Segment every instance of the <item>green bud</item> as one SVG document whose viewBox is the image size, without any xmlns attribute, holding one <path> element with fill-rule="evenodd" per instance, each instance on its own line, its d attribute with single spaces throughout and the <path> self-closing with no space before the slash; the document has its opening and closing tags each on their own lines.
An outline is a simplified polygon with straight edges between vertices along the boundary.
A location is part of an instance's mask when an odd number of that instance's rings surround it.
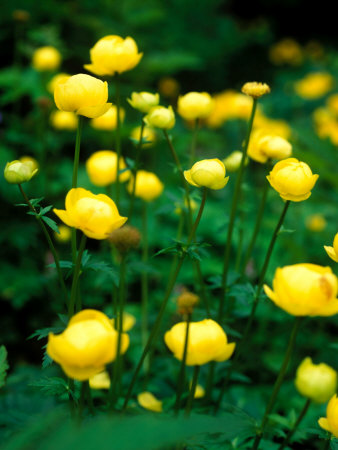
<svg viewBox="0 0 338 450">
<path fill-rule="evenodd" d="M 34 168 L 34 164 L 30 161 L 22 162 L 18 160 L 16 160 L 7 163 L 4 172 L 4 176 L 7 182 L 13 184 L 21 184 L 28 181 L 37 173 L 38 169 Z"/>
</svg>

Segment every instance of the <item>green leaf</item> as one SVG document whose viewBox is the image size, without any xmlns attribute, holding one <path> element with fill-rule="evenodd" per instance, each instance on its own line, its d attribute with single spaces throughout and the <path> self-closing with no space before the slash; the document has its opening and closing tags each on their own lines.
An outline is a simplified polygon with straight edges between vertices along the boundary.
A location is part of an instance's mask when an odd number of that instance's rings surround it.
<svg viewBox="0 0 338 450">
<path fill-rule="evenodd" d="M 30 384 L 30 386 L 40 388 L 42 392 L 46 395 L 61 397 L 64 395 L 69 393 L 70 391 L 68 384 L 64 379 L 57 377 L 45 377 Z"/>
<path fill-rule="evenodd" d="M 49 327 L 51 328 L 38 329 L 27 338 L 28 340 L 30 339 L 37 338 L 37 340 L 40 340 L 47 337 L 49 334 L 50 333 L 55 333 L 55 334 L 59 333 L 63 331 L 63 328 L 61 327 Z"/>
<path fill-rule="evenodd" d="M 51 229 L 59 234 L 59 229 L 56 222 L 50 218 L 45 216 L 42 216 L 41 218 Z"/>
<path fill-rule="evenodd" d="M 6 346 L 1 345 L 0 348 L 0 388 L 4 386 L 5 384 L 5 380 L 7 373 L 8 368 L 9 370 L 9 366 L 7 360 L 7 351 L 5 347 Z"/>
<path fill-rule="evenodd" d="M 297 230 L 289 229 L 284 228 L 284 226 L 282 226 L 278 233 L 278 235 L 281 234 L 285 233 L 290 234 L 294 233 Z"/>
<path fill-rule="evenodd" d="M 43 208 L 42 207 L 39 213 L 39 215 L 40 217 L 44 215 L 48 212 L 53 208 L 53 205 L 48 205 L 50 206 L 47 206 Z"/>
<path fill-rule="evenodd" d="M 33 207 L 35 207 L 39 206 L 39 204 L 43 199 L 44 201 L 44 197 L 40 197 L 42 198 L 38 198 L 30 199 L 30 203 L 31 203 Z"/>
</svg>

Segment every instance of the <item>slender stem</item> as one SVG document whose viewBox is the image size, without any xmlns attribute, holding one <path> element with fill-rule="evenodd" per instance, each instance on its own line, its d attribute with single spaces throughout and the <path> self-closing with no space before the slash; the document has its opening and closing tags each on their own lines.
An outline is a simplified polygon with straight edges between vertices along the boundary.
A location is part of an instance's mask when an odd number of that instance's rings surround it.
<svg viewBox="0 0 338 450">
<path fill-rule="evenodd" d="M 244 233 L 243 226 L 244 215 L 243 211 L 240 215 L 240 223 L 238 229 L 238 244 L 236 252 L 235 269 L 237 273 L 238 271 L 240 266 L 242 254 L 243 242 L 243 237 Z"/>
<path fill-rule="evenodd" d="M 193 377 L 191 386 L 187 402 L 185 413 L 185 414 L 187 418 L 190 414 L 194 398 L 197 384 L 200 367 L 201 366 L 197 365 L 194 368 Z"/>
<path fill-rule="evenodd" d="M 288 366 L 295 344 L 297 335 L 300 325 L 302 317 L 296 317 L 294 323 L 287 348 L 282 365 L 275 383 L 270 399 L 268 403 L 260 426 L 255 440 L 252 449 L 254 450 L 258 449 L 261 440 L 267 423 L 269 415 L 271 412 L 275 403 L 278 394 L 284 379 Z"/>
<path fill-rule="evenodd" d="M 71 294 L 69 306 L 68 311 L 68 315 L 70 319 L 74 314 L 74 311 L 77 294 L 77 290 L 81 267 L 82 256 L 85 248 L 87 237 L 83 234 L 80 242 L 80 246 L 77 255 L 77 257 L 74 269 L 72 285 L 71 290 Z"/>
<path fill-rule="evenodd" d="M 119 172 L 120 168 L 121 148 L 121 129 L 120 106 L 120 77 L 117 72 L 115 75 L 115 83 L 116 93 L 115 97 L 117 113 L 116 139 L 115 145 L 116 149 L 117 156 L 116 177 L 116 204 L 119 208 L 120 192 L 120 185 Z"/>
<path fill-rule="evenodd" d="M 141 337 L 142 345 L 145 346 L 148 336 L 148 273 L 146 270 L 141 273 Z M 148 213 L 147 202 L 144 202 L 143 206 L 142 217 L 142 242 L 143 246 L 142 251 L 142 263 L 147 264 L 149 257 L 148 230 Z M 149 368 L 149 358 L 147 357 L 145 361 L 145 366 L 144 368 L 147 372 Z"/>
<path fill-rule="evenodd" d="M 123 407 L 123 410 L 126 410 L 133 391 L 134 386 L 145 359 L 149 351 L 151 350 L 153 341 L 154 341 L 158 334 L 159 330 L 166 308 L 169 299 L 182 266 L 187 253 L 185 251 L 180 257 L 177 263 L 176 269 L 173 275 L 170 279 L 167 287 L 165 296 L 162 302 L 161 306 L 154 324 L 147 341 L 140 359 L 137 365 L 130 384 L 125 400 Z M 202 215 L 205 204 L 207 194 L 207 190 L 204 189 L 199 211 L 187 241 L 187 247 L 191 243 L 194 237 Z"/>
<path fill-rule="evenodd" d="M 85 384 L 86 391 L 86 395 L 88 403 L 89 410 L 92 415 L 95 415 L 95 409 L 91 393 L 90 384 L 89 386 L 89 381 L 86 381 Z"/>
<path fill-rule="evenodd" d="M 131 223 L 132 215 L 133 217 L 135 199 L 136 181 L 137 176 L 137 172 L 139 168 L 141 151 L 142 145 L 143 134 L 145 125 L 144 121 L 142 120 L 140 132 L 140 136 L 136 151 L 135 165 L 133 171 L 133 183 L 132 190 L 130 198 L 130 204 L 128 218 L 129 223 Z"/>
<path fill-rule="evenodd" d="M 322 448 L 322 450 L 328 450 L 330 447 L 332 436 L 329 436 L 324 442 L 324 444 Z"/>
<path fill-rule="evenodd" d="M 75 149 L 74 157 L 73 170 L 72 184 L 72 188 L 76 188 L 77 186 L 78 168 L 79 164 L 80 152 L 80 146 L 82 130 L 83 121 L 82 116 L 78 116 L 78 122 L 76 138 Z"/>
<path fill-rule="evenodd" d="M 194 124 L 192 136 L 191 146 L 190 159 L 190 165 L 192 165 L 195 159 L 196 149 L 198 132 L 199 130 L 199 119 L 195 119 Z"/>
<path fill-rule="evenodd" d="M 238 202 L 241 190 L 241 185 L 245 167 L 245 162 L 248 148 L 255 114 L 257 105 L 257 99 L 253 99 L 253 102 L 251 114 L 249 121 L 247 134 L 244 147 L 240 166 L 237 175 L 231 210 L 229 223 L 228 228 L 227 238 L 224 256 L 224 260 L 222 276 L 222 280 L 220 300 L 218 317 L 218 321 L 221 322 L 223 314 L 226 292 L 227 278 L 230 260 L 231 242 Z"/>
<path fill-rule="evenodd" d="M 81 384 L 80 397 L 78 407 L 78 419 L 79 425 L 82 421 L 83 417 L 83 412 L 85 404 L 86 390 L 86 386 L 87 382 L 86 381 L 82 381 Z"/>
<path fill-rule="evenodd" d="M 181 397 L 183 392 L 185 381 L 185 373 L 186 363 L 188 344 L 189 334 L 189 330 L 191 319 L 191 314 L 187 314 L 186 328 L 184 344 L 183 354 L 181 362 L 180 369 L 178 377 L 176 395 L 176 400 L 174 410 L 175 408 L 175 413 L 178 414 L 180 407 L 181 401 Z"/>
<path fill-rule="evenodd" d="M 311 403 L 311 399 L 307 399 L 295 423 L 291 429 L 290 429 L 281 445 L 280 446 L 278 450 L 282 450 L 287 446 L 291 439 L 293 435 L 297 429 L 307 412 Z"/>
<path fill-rule="evenodd" d="M 54 260 L 60 283 L 64 296 L 65 296 L 66 304 L 68 303 L 68 294 L 66 286 L 63 277 L 58 256 L 55 248 L 48 231 L 41 218 L 38 214 L 37 211 L 28 198 L 21 185 L 22 184 L 18 184 L 19 189 L 22 195 L 30 210 L 36 214 L 35 218 L 36 217 L 40 225 L 48 243 L 50 250 L 52 253 Z"/>
</svg>

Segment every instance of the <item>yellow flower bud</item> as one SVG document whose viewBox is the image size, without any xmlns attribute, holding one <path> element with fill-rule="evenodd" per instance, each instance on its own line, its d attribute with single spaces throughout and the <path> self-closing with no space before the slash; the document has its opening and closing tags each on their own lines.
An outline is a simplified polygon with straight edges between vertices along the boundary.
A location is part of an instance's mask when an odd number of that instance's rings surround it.
<svg viewBox="0 0 338 450">
<path fill-rule="evenodd" d="M 96 374 L 89 378 L 89 385 L 91 389 L 107 389 L 107 391 L 110 387 L 110 379 L 109 375 L 107 371 L 105 371 L 100 373 Z"/>
<path fill-rule="evenodd" d="M 108 241 L 117 248 L 118 251 L 123 254 L 129 251 L 129 250 L 137 248 L 140 245 L 141 235 L 137 228 L 127 225 L 122 227 L 113 231 L 108 237 Z"/>
<path fill-rule="evenodd" d="M 137 171 L 136 181 L 135 196 L 149 202 L 154 200 L 162 194 L 164 186 L 160 179 L 153 173 L 142 170 Z M 131 178 L 127 187 L 128 192 L 131 194 L 133 190 L 134 180 L 135 179 Z"/>
<path fill-rule="evenodd" d="M 55 239 L 61 243 L 63 243 L 68 242 L 71 238 L 71 229 L 67 226 L 61 224 L 58 228 L 59 228 L 59 233 L 55 232 L 54 231 L 54 235 Z"/>
<path fill-rule="evenodd" d="M 225 177 L 226 173 L 225 167 L 223 163 L 218 159 L 205 159 L 207 160 L 202 160 L 194 164 L 190 170 L 184 171 L 184 176 L 188 183 L 194 186 L 199 187 L 205 187 L 216 190 L 221 189 L 228 183 L 229 177 Z"/>
<path fill-rule="evenodd" d="M 60 111 L 58 110 L 51 113 L 50 120 L 51 124 L 55 129 L 62 130 L 74 130 L 77 128 L 78 124 L 78 118 L 76 114 L 72 112 L 64 111 Z"/>
<path fill-rule="evenodd" d="M 273 135 L 268 134 L 263 130 L 258 129 L 253 131 L 249 144 L 248 149 L 248 156 L 254 160 L 261 163 L 265 163 L 269 159 L 276 159 L 280 160 L 285 159 L 290 157 L 292 152 L 292 147 L 290 143 L 285 139 L 279 136 Z"/>
<path fill-rule="evenodd" d="M 36 49 L 33 55 L 32 64 L 34 68 L 38 71 L 49 71 L 56 70 L 59 66 L 61 62 L 61 55 L 59 51 L 55 48 L 51 46 L 46 46 Z"/>
<path fill-rule="evenodd" d="M 213 109 L 211 113 L 206 119 L 207 125 L 213 128 L 220 127 L 225 121 L 235 119 L 248 119 L 250 116 L 252 108 L 252 100 L 246 96 L 240 93 L 233 91 L 227 90 L 214 96 L 214 105 Z M 257 109 L 256 117 L 258 112 L 258 107 Z"/>
<path fill-rule="evenodd" d="M 50 80 L 50 81 L 47 86 L 48 91 L 52 94 L 54 94 L 55 88 L 58 83 L 63 83 L 68 80 L 71 76 L 71 75 L 64 73 L 60 73 L 56 75 Z"/>
<path fill-rule="evenodd" d="M 282 199 L 297 202 L 303 201 L 309 198 L 311 194 L 311 190 L 314 186 L 319 176 L 318 174 L 313 175 L 309 165 L 294 158 L 289 158 L 278 162 L 267 177 L 270 184 L 280 195 Z"/>
<path fill-rule="evenodd" d="M 158 89 L 161 95 L 165 97 L 170 97 L 172 98 L 176 97 L 179 91 L 180 87 L 178 81 L 171 77 L 165 77 L 160 79 L 158 85 Z"/>
<path fill-rule="evenodd" d="M 147 92 L 133 92 L 131 95 L 131 99 L 127 99 L 127 100 L 132 107 L 144 113 L 149 113 L 150 109 L 158 105 L 160 100 L 159 95 L 158 93 L 154 94 Z"/>
<path fill-rule="evenodd" d="M 145 409 L 155 412 L 162 412 L 163 408 L 163 402 L 159 400 L 151 393 L 147 391 L 140 393 L 137 396 L 138 403 Z"/>
<path fill-rule="evenodd" d="M 338 262 L 338 233 L 336 233 L 333 243 L 333 247 L 329 246 L 324 246 L 324 248 L 326 251 L 328 255 L 333 261 Z"/>
<path fill-rule="evenodd" d="M 94 152 L 86 162 L 86 169 L 91 182 L 93 184 L 100 187 L 109 185 L 116 182 L 117 155 L 115 152 L 108 150 L 102 150 L 100 151 Z M 123 182 L 127 181 L 130 177 L 130 172 L 131 171 L 127 170 L 119 174 L 119 181 Z M 120 156 L 119 165 L 119 170 L 126 169 L 126 165 L 123 158 Z"/>
<path fill-rule="evenodd" d="M 201 385 L 197 384 L 196 387 L 194 395 L 195 400 L 196 399 L 203 398 L 205 395 L 205 390 Z M 190 384 L 191 386 L 191 383 Z"/>
<path fill-rule="evenodd" d="M 266 94 L 270 93 L 270 88 L 266 83 L 256 82 L 248 82 L 243 85 L 243 86 L 241 90 L 243 93 L 254 98 L 258 98 Z"/>
<path fill-rule="evenodd" d="M 296 66 L 302 63 L 303 59 L 303 51 L 301 47 L 295 40 L 288 38 L 289 39 L 284 39 L 278 42 L 272 46 L 269 53 L 270 59 L 273 63 L 277 65 L 288 64 Z"/>
<path fill-rule="evenodd" d="M 123 312 L 123 316 L 122 325 L 123 332 L 127 332 L 133 328 L 136 322 L 136 317 L 131 314 L 127 312 Z M 118 327 L 117 324 L 115 326 L 115 319 L 111 319 L 112 325 L 117 331 Z"/>
<path fill-rule="evenodd" d="M 218 323 L 210 319 L 205 319 L 199 322 L 190 322 L 186 364 L 190 366 L 193 365 L 202 365 L 212 361 L 224 361 L 229 359 L 233 353 L 235 348 L 235 343 L 228 343 L 226 334 Z M 173 353 L 175 358 L 182 360 L 184 349 L 186 330 L 186 322 L 180 322 L 173 326 L 170 331 L 166 331 L 164 338 L 166 344 Z"/>
<path fill-rule="evenodd" d="M 223 163 L 226 169 L 230 172 L 235 172 L 239 169 L 242 159 L 243 153 L 240 151 L 233 151 L 228 157 L 223 160 Z M 249 161 L 247 157 L 246 158 L 244 164 L 246 166 L 248 165 Z"/>
<path fill-rule="evenodd" d="M 112 362 L 116 357 L 118 333 L 112 326 L 108 317 L 104 314 L 95 310 L 88 309 L 83 310 L 72 317 L 63 333 L 56 335 L 50 333 L 48 337 L 47 354 L 56 362 L 61 365 L 64 372 L 71 378 L 81 381 L 88 380 L 94 375 L 103 371 L 106 364 Z M 123 333 L 121 337 L 121 354 L 125 353 L 129 345 L 129 336 Z"/>
<path fill-rule="evenodd" d="M 312 264 L 296 264 L 277 269 L 273 281 L 273 291 L 265 284 L 264 289 L 266 294 L 276 305 L 290 314 L 296 316 L 331 316 L 338 313 L 338 301 L 337 297 L 338 283 L 338 279 L 332 272 L 331 268 Z"/>
<path fill-rule="evenodd" d="M 184 197 L 184 203 L 182 204 L 177 202 L 175 205 L 176 207 L 174 211 L 175 214 L 180 215 L 182 212 L 182 205 L 185 211 L 187 211 L 189 210 L 188 205 L 188 201 L 186 197 Z M 193 199 L 189 198 L 190 207 L 191 211 L 195 211 L 197 209 L 198 205 Z"/>
<path fill-rule="evenodd" d="M 7 163 L 4 170 L 4 176 L 7 182 L 11 184 L 21 184 L 28 181 L 37 173 L 38 169 L 32 161 L 28 161 L 24 162 L 17 160 Z"/>
<path fill-rule="evenodd" d="M 329 92 L 333 87 L 334 83 L 334 79 L 329 73 L 323 72 L 317 72 L 315 73 L 310 73 L 300 80 L 295 83 L 294 87 L 297 94 L 301 97 L 307 100 L 312 100 L 317 99 L 323 96 Z"/>
<path fill-rule="evenodd" d="M 327 223 L 323 215 L 319 214 L 314 214 L 309 216 L 308 216 L 305 223 L 307 228 L 311 231 L 315 232 L 319 232 L 326 228 Z"/>
<path fill-rule="evenodd" d="M 88 71 L 100 76 L 113 75 L 116 73 L 121 73 L 133 69 L 139 62 L 143 55 L 143 53 L 138 53 L 138 49 L 135 41 L 130 37 L 124 39 L 116 35 L 108 35 L 99 40 L 90 51 L 90 55 L 91 63 L 84 66 Z"/>
<path fill-rule="evenodd" d="M 20 162 L 25 163 L 29 163 L 31 165 L 32 169 L 32 170 L 39 169 L 39 165 L 36 159 L 30 156 L 23 156 L 20 158 Z"/>
<path fill-rule="evenodd" d="M 111 105 L 111 103 L 107 103 L 108 97 L 108 87 L 107 83 L 89 75 L 83 74 L 77 74 L 67 79 L 66 81 L 57 83 L 54 93 L 54 98 L 57 108 L 63 111 L 67 111 L 74 112 L 78 115 L 82 115 L 89 118 L 93 118 L 98 117 L 107 112 Z"/>
<path fill-rule="evenodd" d="M 336 394 L 334 394 L 332 398 L 330 400 L 327 406 L 326 413 L 326 418 L 320 418 L 318 421 L 318 425 L 319 423 L 320 427 L 334 435 L 337 439 L 338 437 L 338 399 Z"/>
<path fill-rule="evenodd" d="M 89 124 L 94 128 L 100 130 L 112 130 L 116 129 L 117 125 L 117 108 L 115 105 L 111 105 L 107 112 L 100 116 L 92 119 Z M 124 123 L 123 122 L 125 118 L 125 110 L 122 108 L 120 108 L 120 123 Z"/>
<path fill-rule="evenodd" d="M 149 147 L 153 146 L 157 138 L 157 136 L 156 132 L 152 128 L 145 126 L 143 129 L 142 138 L 149 142 L 142 144 L 142 148 Z M 141 126 L 134 128 L 131 133 L 131 138 L 136 139 L 134 140 L 138 141 L 140 140 L 141 132 Z"/>
<path fill-rule="evenodd" d="M 107 238 L 112 231 L 122 226 L 126 221 L 127 217 L 121 217 L 115 204 L 109 197 L 103 194 L 95 195 L 89 191 L 82 188 L 73 188 L 67 193 L 65 204 L 66 210 L 53 209 L 54 213 L 67 225 L 81 230 L 84 234 L 90 238 L 101 240 Z"/>
<path fill-rule="evenodd" d="M 336 391 L 337 385 L 337 373 L 333 368 L 323 363 L 317 365 L 313 363 L 311 358 L 307 357 L 302 362 L 298 368 L 296 374 L 295 385 L 300 394 L 318 403 L 326 403 Z"/>
<path fill-rule="evenodd" d="M 177 304 L 179 313 L 182 314 L 190 314 L 192 313 L 194 308 L 199 301 L 199 299 L 198 295 L 188 291 L 184 291 L 177 299 Z"/>
<path fill-rule="evenodd" d="M 151 109 L 148 114 L 144 117 L 144 121 L 147 126 L 156 128 L 165 129 L 170 129 L 174 127 L 175 123 L 175 116 L 172 107 L 170 106 L 167 108 L 162 106 L 158 106 Z"/>
<path fill-rule="evenodd" d="M 190 92 L 183 96 L 179 97 L 178 102 L 178 114 L 186 120 L 194 120 L 198 119 L 207 118 L 211 113 L 214 106 L 214 102 L 212 98 L 209 93 L 203 92 Z"/>
</svg>

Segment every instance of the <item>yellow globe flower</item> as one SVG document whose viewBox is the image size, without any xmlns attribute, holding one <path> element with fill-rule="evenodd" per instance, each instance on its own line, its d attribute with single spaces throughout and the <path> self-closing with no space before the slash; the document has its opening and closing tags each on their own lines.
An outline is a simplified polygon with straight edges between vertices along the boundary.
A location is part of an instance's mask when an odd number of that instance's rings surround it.
<svg viewBox="0 0 338 450">
<path fill-rule="evenodd" d="M 148 142 L 143 144 L 142 143 L 142 148 L 149 147 L 153 146 L 157 139 L 157 135 L 153 128 L 152 128 L 145 126 L 143 129 L 142 138 L 146 140 Z M 132 138 L 137 141 L 141 140 L 140 139 L 141 133 L 141 126 L 138 126 L 133 129 L 131 133 L 131 138 Z"/>
<path fill-rule="evenodd" d="M 163 183 L 160 180 L 154 173 L 142 170 L 138 170 L 136 178 L 135 196 L 149 202 L 154 200 L 162 194 L 164 187 Z M 134 178 L 131 178 L 127 187 L 128 192 L 131 194 L 133 190 Z"/>
<path fill-rule="evenodd" d="M 338 262 L 338 233 L 336 233 L 333 243 L 333 247 L 329 246 L 324 246 L 324 248 L 326 251 L 328 255 L 333 261 Z"/>
<path fill-rule="evenodd" d="M 100 76 L 113 75 L 116 73 L 121 73 L 133 69 L 139 62 L 143 55 L 143 53 L 138 53 L 138 49 L 135 41 L 130 37 L 123 39 L 122 37 L 115 35 L 108 35 L 99 40 L 90 51 L 90 55 L 91 63 L 84 66 L 88 71 Z"/>
<path fill-rule="evenodd" d="M 190 170 L 184 171 L 184 176 L 188 183 L 194 186 L 199 187 L 204 187 L 216 190 L 221 189 L 228 183 L 229 177 L 225 177 L 226 173 L 225 167 L 223 163 L 218 159 L 208 159 L 206 160 L 202 160 L 194 164 Z"/>
<path fill-rule="evenodd" d="M 59 233 L 55 232 L 54 231 L 54 235 L 55 239 L 61 243 L 64 243 L 70 241 L 71 237 L 71 229 L 67 226 L 61 224 L 58 228 L 59 228 Z"/>
<path fill-rule="evenodd" d="M 326 403 L 336 391 L 337 385 L 337 372 L 332 368 L 326 364 L 322 363 L 318 364 L 313 364 L 312 359 L 307 356 L 302 362 L 298 368 L 296 374 L 295 385 L 300 394 L 318 403 Z"/>
<path fill-rule="evenodd" d="M 176 97 L 180 89 L 179 83 L 174 78 L 170 77 L 165 77 L 160 79 L 158 85 L 158 89 L 161 95 L 165 97 Z"/>
<path fill-rule="evenodd" d="M 78 115 L 82 115 L 89 118 L 93 118 L 98 117 L 105 113 L 109 110 L 111 103 L 107 103 L 108 97 L 108 84 L 92 76 L 84 74 L 78 74 L 68 78 L 65 82 L 60 82 L 56 85 L 54 93 L 54 98 L 57 108 L 63 111 L 67 111 L 74 112 Z"/>
<path fill-rule="evenodd" d="M 89 385 L 91 389 L 109 389 L 111 384 L 109 375 L 107 371 L 105 371 L 100 373 L 96 374 L 89 378 Z"/>
<path fill-rule="evenodd" d="M 186 120 L 191 120 L 202 119 L 206 118 L 211 114 L 214 104 L 212 97 L 206 92 L 191 92 L 179 97 L 178 102 L 178 114 Z"/>
<path fill-rule="evenodd" d="M 49 81 L 49 82 L 47 86 L 48 91 L 52 94 L 54 94 L 55 88 L 58 83 L 63 83 L 68 80 L 71 76 L 71 75 L 64 73 L 60 73 L 56 75 Z"/>
<path fill-rule="evenodd" d="M 189 332 L 186 364 L 190 366 L 193 365 L 202 365 L 212 361 L 224 361 L 229 359 L 233 354 L 236 343 L 228 343 L 226 334 L 217 322 L 210 319 L 206 319 L 199 322 L 190 322 Z M 175 358 L 182 360 L 184 349 L 186 330 L 186 322 L 180 322 L 173 326 L 170 330 L 165 333 L 164 339 L 167 346 L 173 353 Z"/>
<path fill-rule="evenodd" d="M 271 92 L 270 88 L 266 83 L 256 82 L 248 82 L 243 85 L 242 89 L 241 89 L 244 94 L 250 96 L 254 98 L 258 98 Z"/>
<path fill-rule="evenodd" d="M 138 403 L 145 409 L 155 412 L 162 412 L 163 408 L 163 402 L 159 400 L 151 393 L 147 391 L 138 394 L 137 397 Z"/>
<path fill-rule="evenodd" d="M 104 370 L 105 365 L 111 362 L 116 358 L 117 342 L 118 335 L 117 331 L 113 328 L 109 319 L 105 314 L 95 310 L 88 309 L 80 312 L 72 317 L 63 333 L 56 335 L 50 333 L 48 337 L 47 354 L 56 362 L 61 365 L 64 372 L 71 378 L 81 381 L 87 380 Z M 129 336 L 123 333 L 121 337 L 121 353 L 125 353 L 129 345 Z"/>
<path fill-rule="evenodd" d="M 323 215 L 319 214 L 314 214 L 307 217 L 305 222 L 306 226 L 310 231 L 317 232 L 321 232 L 326 227 L 327 223 Z"/>
<path fill-rule="evenodd" d="M 115 105 L 111 105 L 107 112 L 100 116 L 92 119 L 89 124 L 94 128 L 100 130 L 112 130 L 116 129 L 117 125 L 117 108 Z M 125 110 L 122 108 L 120 108 L 120 123 L 124 123 L 123 122 L 125 118 Z"/>
<path fill-rule="evenodd" d="M 54 213 L 67 225 L 81 230 L 84 234 L 90 238 L 101 240 L 107 238 L 111 232 L 120 227 L 126 222 L 127 217 L 121 217 L 115 204 L 109 197 L 103 194 L 95 195 L 89 191 L 82 188 L 73 188 L 67 193 L 65 204 L 66 210 L 53 209 Z"/>
<path fill-rule="evenodd" d="M 240 151 L 233 151 L 228 157 L 223 160 L 223 163 L 226 169 L 227 170 L 231 172 L 235 172 L 239 169 L 242 159 L 243 153 Z M 248 165 L 249 161 L 247 157 L 246 158 L 244 164 L 246 166 Z"/>
<path fill-rule="evenodd" d="M 7 163 L 4 170 L 4 176 L 7 182 L 11 184 L 21 184 L 25 182 L 30 181 L 33 176 L 38 172 L 38 169 L 34 163 L 30 161 L 23 162 L 19 160 L 15 160 Z"/>
<path fill-rule="evenodd" d="M 18 160 L 23 163 L 29 163 L 32 168 L 32 170 L 39 169 L 39 165 L 36 159 L 30 156 L 23 156 Z"/>
<path fill-rule="evenodd" d="M 266 284 L 264 287 L 265 293 L 276 305 L 290 314 L 296 316 L 331 316 L 338 313 L 338 301 L 337 297 L 338 283 L 337 277 L 333 274 L 331 268 L 312 264 L 296 264 L 277 269 L 273 281 L 273 291 Z"/>
<path fill-rule="evenodd" d="M 109 150 L 101 150 L 101 151 L 94 152 L 86 162 L 86 169 L 91 182 L 96 186 L 102 187 L 107 186 L 111 184 L 116 182 L 117 153 Z M 120 182 L 126 182 L 130 177 L 130 171 L 126 170 L 119 175 Z M 126 169 L 126 165 L 123 158 L 120 156 L 119 165 L 119 170 Z"/>
<path fill-rule="evenodd" d="M 74 130 L 77 128 L 78 124 L 78 118 L 76 114 L 72 112 L 65 111 L 61 111 L 57 110 L 52 113 L 50 117 L 50 121 L 52 126 L 56 129 L 61 130 Z"/>
<path fill-rule="evenodd" d="M 255 130 L 252 134 L 249 144 L 247 153 L 250 158 L 258 162 L 263 163 L 268 162 L 268 159 L 275 159 L 280 160 L 285 159 L 290 157 L 292 152 L 292 147 L 290 143 L 285 139 L 279 136 L 267 134 L 262 130 Z"/>
<path fill-rule="evenodd" d="M 288 38 L 289 39 L 284 39 L 278 42 L 271 47 L 269 54 L 271 62 L 277 65 L 288 64 L 293 65 L 291 66 L 296 66 L 302 63 L 303 59 L 303 52 L 302 48 L 299 43 L 292 39 Z"/>
<path fill-rule="evenodd" d="M 131 314 L 127 312 L 124 312 L 123 315 L 122 328 L 124 332 L 127 332 L 131 330 L 134 326 L 136 322 L 136 317 Z M 118 329 L 117 323 L 115 326 L 115 319 L 111 319 L 112 326 L 116 329 Z"/>
<path fill-rule="evenodd" d="M 280 195 L 282 199 L 297 202 L 303 201 L 309 198 L 311 194 L 311 190 L 314 186 L 319 176 L 318 174 L 313 175 L 309 165 L 294 158 L 289 158 L 278 162 L 267 177 L 270 184 Z"/>
<path fill-rule="evenodd" d="M 258 109 L 255 116 L 253 126 L 253 130 L 259 129 L 267 134 L 279 136 L 287 140 L 291 137 L 291 129 L 289 125 L 286 121 L 279 119 L 272 119 L 267 117 Z"/>
<path fill-rule="evenodd" d="M 147 92 L 133 92 L 131 95 L 131 99 L 127 99 L 127 100 L 131 106 L 135 109 L 139 110 L 140 112 L 147 113 L 149 112 L 152 107 L 158 106 L 160 98 L 158 93 L 154 94 Z"/>
<path fill-rule="evenodd" d="M 225 121 L 235 119 L 248 119 L 251 113 L 252 105 L 252 100 L 247 96 L 237 92 L 228 90 L 221 93 L 217 94 L 213 97 L 214 103 L 214 107 L 210 114 L 206 119 L 206 123 L 209 127 L 214 128 L 220 127 Z M 259 109 L 257 108 L 257 114 Z"/>
<path fill-rule="evenodd" d="M 55 48 L 51 46 L 46 46 L 38 48 L 34 53 L 32 60 L 32 64 L 34 68 L 38 71 L 49 71 L 56 70 L 60 66 L 61 60 L 61 55 L 59 51 Z"/>
<path fill-rule="evenodd" d="M 334 79 L 329 73 L 325 72 L 317 72 L 315 73 L 310 73 L 300 80 L 295 83 L 294 88 L 296 93 L 301 97 L 307 100 L 312 100 L 317 99 L 323 96 L 329 92 L 333 87 L 334 83 Z"/>
<path fill-rule="evenodd" d="M 318 421 L 320 427 L 334 435 L 337 439 L 338 437 L 338 399 L 336 394 L 334 394 L 332 398 L 330 400 L 327 406 L 326 413 L 326 418 L 320 418 Z"/>
<path fill-rule="evenodd" d="M 175 123 L 175 115 L 171 106 L 167 108 L 162 106 L 156 106 L 150 110 L 148 114 L 144 117 L 144 121 L 147 126 L 154 128 L 166 129 L 170 129 L 174 127 Z"/>
</svg>

